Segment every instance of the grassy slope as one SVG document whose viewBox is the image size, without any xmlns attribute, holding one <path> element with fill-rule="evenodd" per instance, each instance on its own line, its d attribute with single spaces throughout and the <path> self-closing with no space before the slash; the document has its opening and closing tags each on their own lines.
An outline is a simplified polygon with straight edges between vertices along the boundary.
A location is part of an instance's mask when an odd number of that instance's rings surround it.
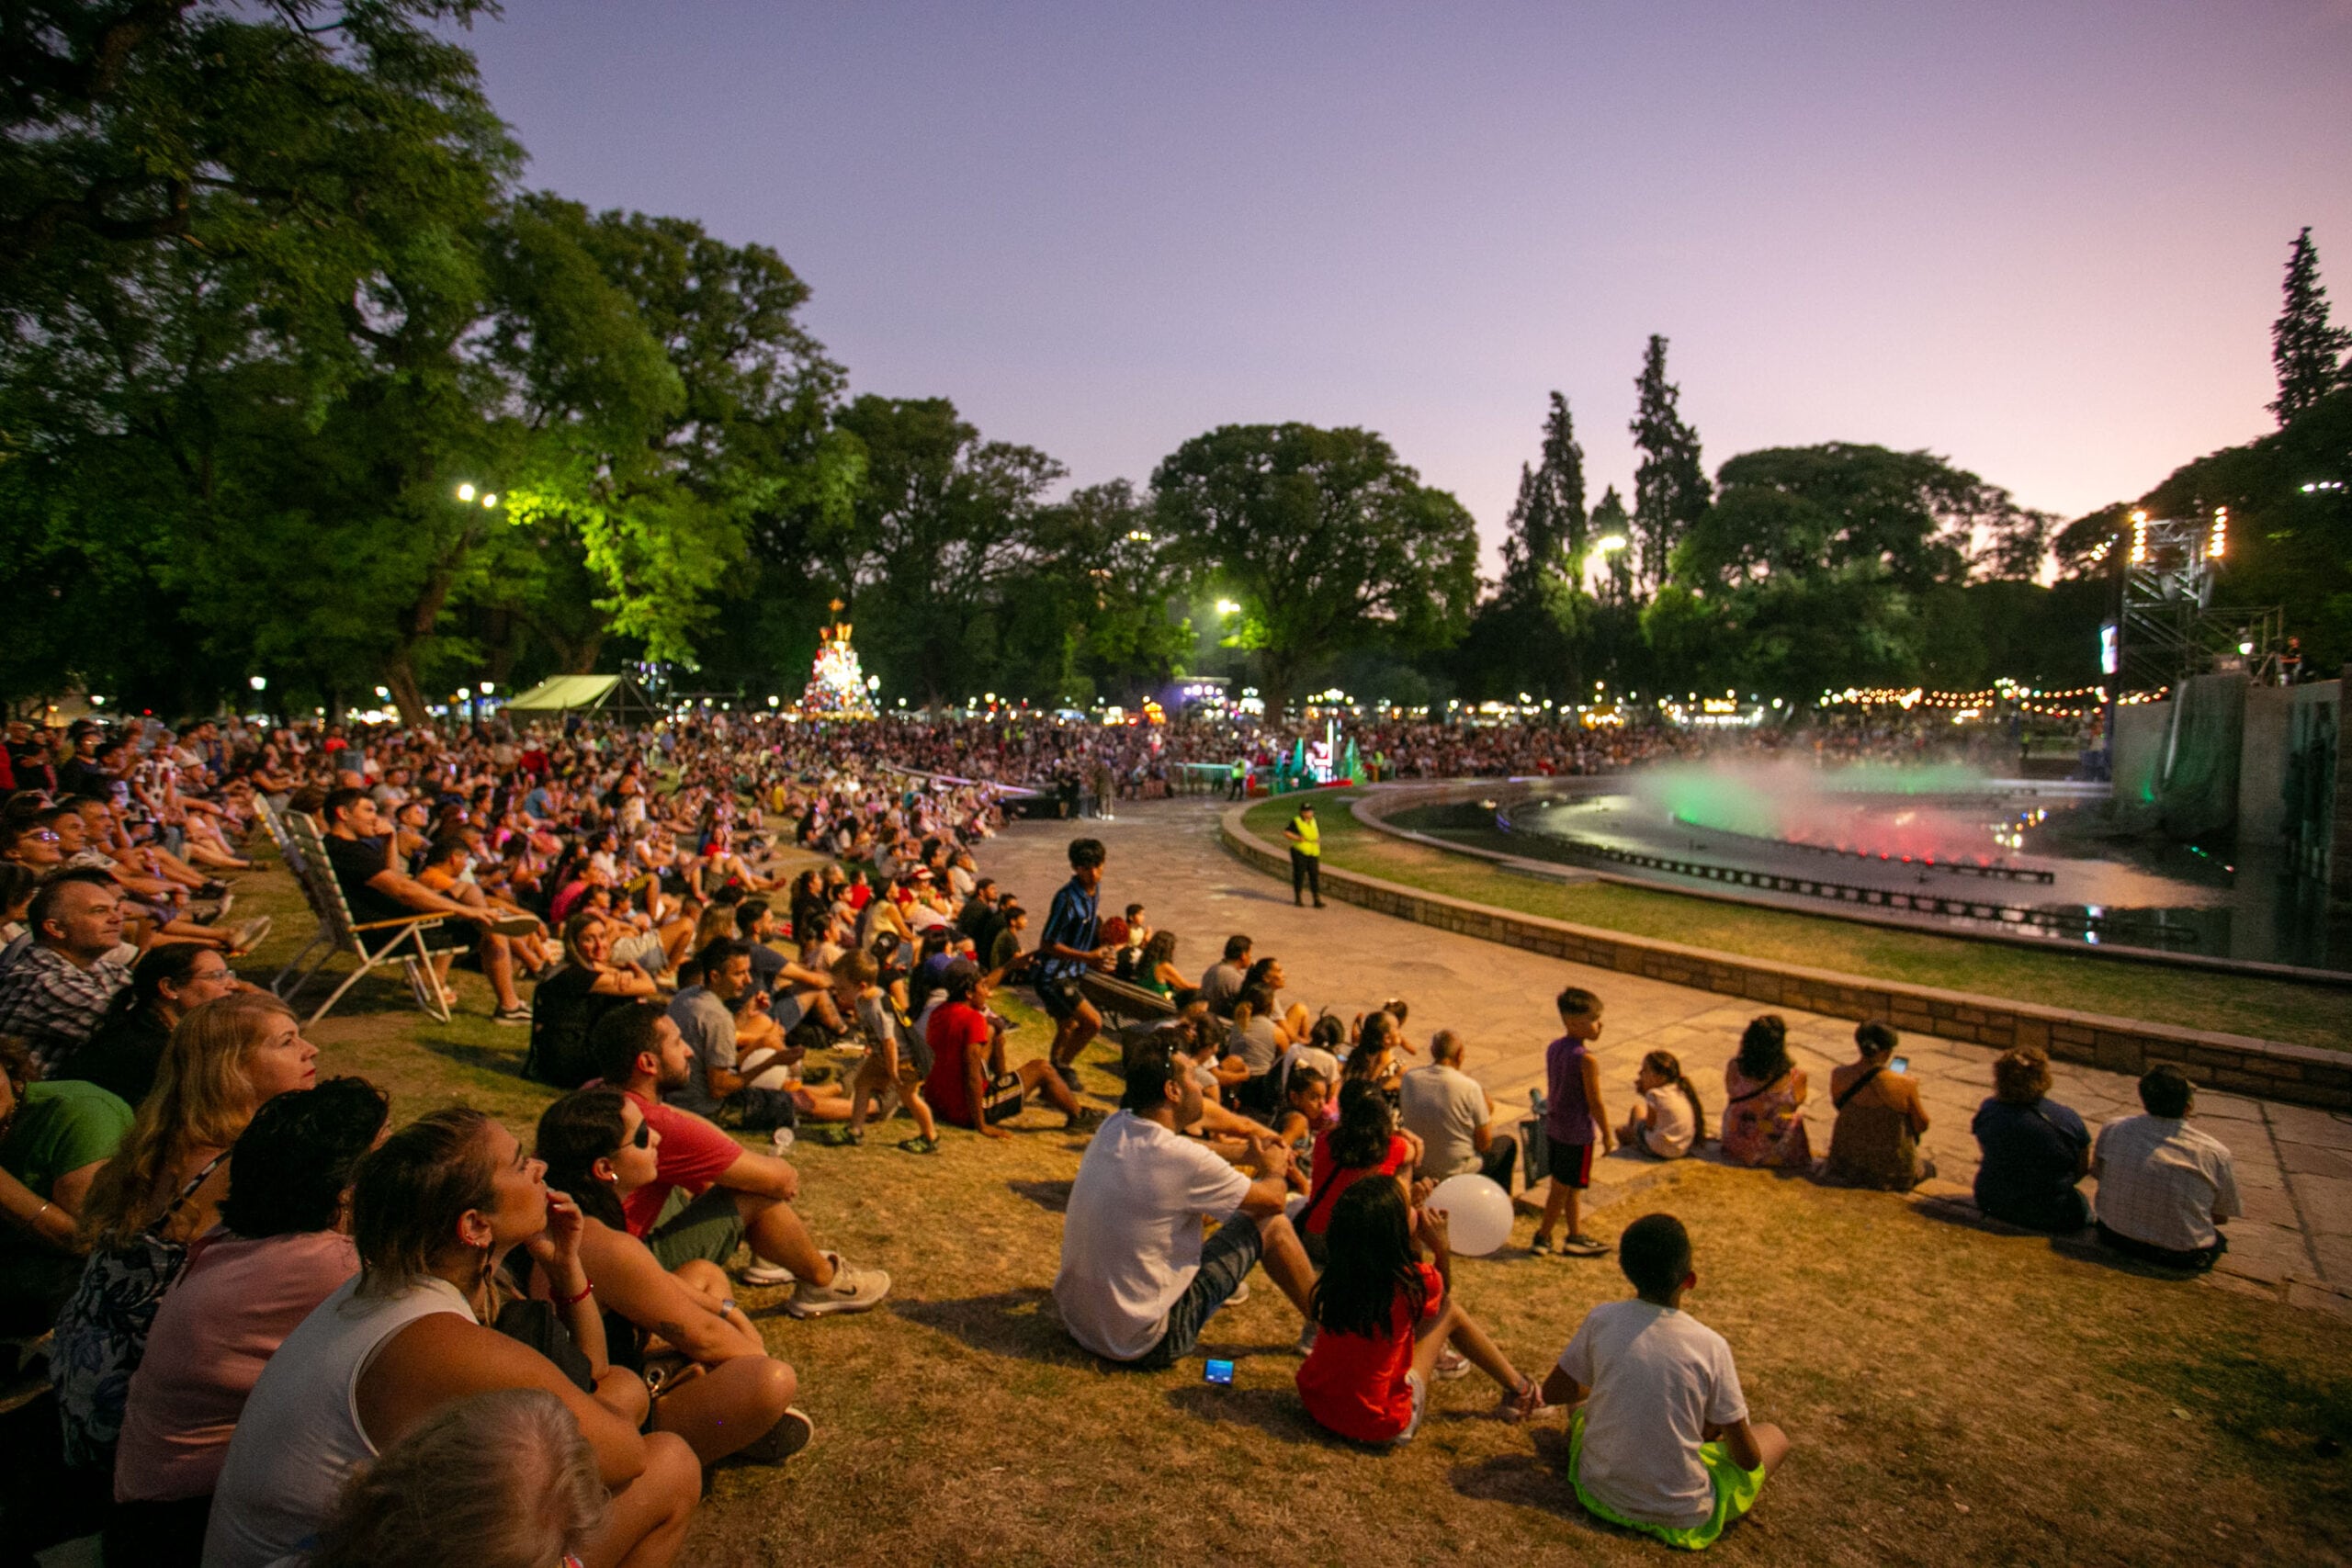
<svg viewBox="0 0 2352 1568">
<path fill-rule="evenodd" d="M 1063 1201 L 1081 1149 L 1048 1114 L 1032 1113 L 1010 1145 L 949 1132 L 942 1157 L 922 1160 L 888 1147 L 800 1150 L 805 1214 L 822 1241 L 894 1273 L 894 1296 L 874 1314 L 799 1325 L 774 1311 L 781 1292 L 744 1291 L 773 1348 L 798 1367 L 819 1444 L 783 1470 L 727 1467 L 715 1475 L 687 1559 L 708 1563 L 1259 1561 L 1372 1568 L 1452 1560 L 1663 1562 L 1670 1554 L 1587 1520 L 1568 1493 L 1560 1421 L 1518 1430 L 1491 1418 L 1482 1381 L 1441 1384 L 1421 1438 L 1395 1452 L 1366 1452 L 1325 1438 L 1303 1416 L 1291 1386 L 1295 1321 L 1270 1286 L 1215 1322 L 1204 1345 L 1241 1362 L 1231 1390 L 1205 1388 L 1196 1359 L 1160 1375 L 1104 1371 L 1060 1335 L 1050 1302 Z M 1690 1308 L 1731 1338 L 1756 1415 L 1789 1427 L 1799 1451 L 1714 1557 L 1747 1564 L 2352 1561 L 2352 1478 L 2339 1450 L 2352 1436 L 2352 1325 L 2213 1290 L 2155 1280 L 2059 1254 L 2046 1242 L 1956 1229 L 1888 1197 L 1696 1166 L 1635 1202 L 1682 1213 L 1697 1235 L 1702 1287 Z M 401 1120 L 458 1099 L 494 1111 L 525 1135 L 549 1094 L 516 1077 L 526 1032 L 491 1026 L 480 977 L 458 976 L 464 1014 L 439 1027 L 371 981 L 314 1031 L 327 1072 L 363 1072 L 393 1089 Z M 1610 1264 L 1534 1260 L 1515 1250 L 1460 1265 L 1457 1289 L 1523 1369 L 1541 1369 L 1589 1306 L 1623 1291 Z M 277 961 L 308 931 L 283 877 L 248 877 L 243 895 L 285 927 L 264 956 Z M 1014 1058 L 1043 1045 L 1036 1016 L 1021 1009 Z M 1603 1212 L 1594 1228 L 1606 1236 L 1632 1214 Z M 1112 1079 L 1090 1065 L 1089 1089 L 1106 1099 Z"/>
<path fill-rule="evenodd" d="M 1328 863 L 1408 886 L 1513 910 L 1642 936 L 1828 970 L 2341 1050 L 2352 1043 L 2352 991 L 2034 951 L 1606 884 L 1556 885 L 1503 872 L 1475 859 L 1390 838 L 1361 825 L 1350 811 L 1335 807 L 1321 814 Z M 1252 807 L 1245 820 L 1260 837 L 1275 841 L 1293 807 L 1281 800 Z"/>
</svg>

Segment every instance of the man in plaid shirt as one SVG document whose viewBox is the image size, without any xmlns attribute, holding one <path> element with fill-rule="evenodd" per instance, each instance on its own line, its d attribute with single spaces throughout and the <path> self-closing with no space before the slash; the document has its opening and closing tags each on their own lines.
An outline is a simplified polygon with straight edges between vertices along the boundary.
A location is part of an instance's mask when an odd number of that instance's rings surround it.
<svg viewBox="0 0 2352 1568">
<path fill-rule="evenodd" d="M 48 1076 L 87 1039 L 118 992 L 130 983 L 130 966 L 111 955 L 121 943 L 120 893 L 105 872 L 68 871 L 51 875 L 34 896 L 27 914 L 34 945 L 0 977 L 0 1032 L 23 1039 L 42 1076 Z"/>
<path fill-rule="evenodd" d="M 2158 1066 L 2143 1075 L 2138 1089 L 2147 1114 L 2109 1123 L 2100 1131 L 2094 1145 L 2092 1169 L 2098 1180 L 2097 1230 L 2103 1244 L 2124 1254 L 2168 1267 L 2209 1270 L 2228 1245 L 2219 1226 L 2242 1212 L 2230 1152 L 2214 1137 L 2186 1123 L 2194 1098 L 2189 1081 L 2175 1066 Z"/>
</svg>

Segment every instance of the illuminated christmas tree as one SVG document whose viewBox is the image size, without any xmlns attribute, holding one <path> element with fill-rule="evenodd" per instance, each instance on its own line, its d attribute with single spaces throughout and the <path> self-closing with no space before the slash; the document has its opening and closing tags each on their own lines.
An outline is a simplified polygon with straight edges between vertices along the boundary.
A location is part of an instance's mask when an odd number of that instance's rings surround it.
<svg viewBox="0 0 2352 1568">
<path fill-rule="evenodd" d="M 820 643 L 799 705 L 801 713 L 813 718 L 869 718 L 876 716 L 872 692 L 851 640 L 852 625 L 839 618 L 843 603 L 836 598 L 830 606 L 835 619 L 832 625 L 820 628 Z"/>
</svg>

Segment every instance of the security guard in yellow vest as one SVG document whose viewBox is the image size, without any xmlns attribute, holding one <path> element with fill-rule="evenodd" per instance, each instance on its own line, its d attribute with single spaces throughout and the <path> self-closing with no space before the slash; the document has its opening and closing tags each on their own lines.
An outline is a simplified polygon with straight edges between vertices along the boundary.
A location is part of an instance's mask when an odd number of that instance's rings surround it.
<svg viewBox="0 0 2352 1568">
<path fill-rule="evenodd" d="M 1305 802 L 1285 828 L 1285 838 L 1289 840 L 1295 904 L 1304 904 L 1303 893 L 1311 889 L 1315 908 L 1324 908 L 1319 884 L 1320 846 L 1318 828 L 1311 802 Z"/>
</svg>

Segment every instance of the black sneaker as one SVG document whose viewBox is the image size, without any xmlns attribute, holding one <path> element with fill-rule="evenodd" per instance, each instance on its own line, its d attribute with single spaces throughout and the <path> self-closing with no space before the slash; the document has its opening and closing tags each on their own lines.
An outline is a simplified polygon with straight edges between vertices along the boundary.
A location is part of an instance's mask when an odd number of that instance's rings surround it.
<svg viewBox="0 0 2352 1568">
<path fill-rule="evenodd" d="M 1106 1113 L 1096 1107 L 1081 1107 L 1066 1122 L 1067 1131 L 1091 1133 L 1101 1127 L 1107 1119 Z"/>
<path fill-rule="evenodd" d="M 1080 1089 L 1080 1082 L 1074 1065 L 1058 1065 L 1054 1069 L 1068 1088 L 1074 1093 Z"/>
<path fill-rule="evenodd" d="M 797 1407 L 790 1407 L 770 1430 L 738 1452 L 737 1457 L 752 1462 L 773 1464 L 782 1462 L 808 1448 L 815 1436 L 813 1419 Z"/>
</svg>

